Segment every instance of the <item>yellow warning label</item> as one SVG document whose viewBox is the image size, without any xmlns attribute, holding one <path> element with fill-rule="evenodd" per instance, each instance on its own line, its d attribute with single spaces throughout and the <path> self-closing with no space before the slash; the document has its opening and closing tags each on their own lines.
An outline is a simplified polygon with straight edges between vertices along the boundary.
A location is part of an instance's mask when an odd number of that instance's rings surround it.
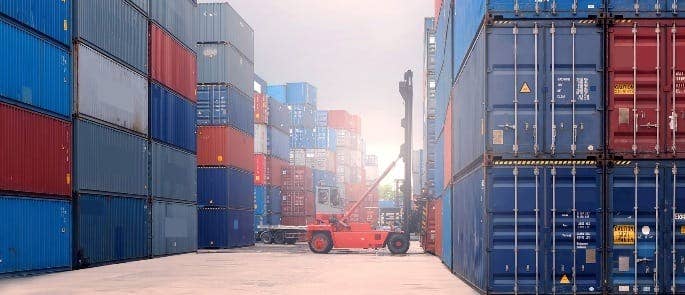
<svg viewBox="0 0 685 295">
<path fill-rule="evenodd" d="M 63 20 L 63 30 L 66 31 L 68 30 L 68 24 L 67 20 Z"/>
<path fill-rule="evenodd" d="M 531 93 L 531 90 L 528 84 L 526 83 L 528 82 L 524 82 L 522 86 L 521 85 L 520 93 Z"/>
<path fill-rule="evenodd" d="M 71 177 L 70 173 L 67 173 L 66 176 L 66 184 L 70 184 L 71 182 Z"/>
<path fill-rule="evenodd" d="M 219 162 L 223 162 L 223 158 L 220 154 L 218 157 L 217 155 L 217 161 Z"/>
<path fill-rule="evenodd" d="M 634 93 L 634 87 L 633 83 L 629 82 L 619 82 L 614 85 L 614 94 L 617 95 L 633 95 Z"/>
<path fill-rule="evenodd" d="M 685 225 L 684 225 L 680 227 L 680 232 L 681 234 L 685 234 Z"/>
<path fill-rule="evenodd" d="M 614 225 L 613 231 L 614 231 L 613 235 L 614 245 L 631 245 L 635 244 L 635 232 L 634 225 Z"/>
<path fill-rule="evenodd" d="M 560 282 L 560 284 L 570 284 L 570 282 L 566 274 L 565 274 L 561 277 Z"/>
</svg>

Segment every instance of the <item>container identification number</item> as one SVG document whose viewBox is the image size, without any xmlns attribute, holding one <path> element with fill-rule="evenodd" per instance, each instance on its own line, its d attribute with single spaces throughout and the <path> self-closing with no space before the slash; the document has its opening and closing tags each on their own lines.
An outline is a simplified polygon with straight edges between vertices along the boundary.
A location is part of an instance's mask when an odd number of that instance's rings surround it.
<svg viewBox="0 0 685 295">
<path fill-rule="evenodd" d="M 635 229 L 633 225 L 614 225 L 613 230 L 613 240 L 615 245 L 631 245 L 635 244 Z"/>
<path fill-rule="evenodd" d="M 635 93 L 633 83 L 627 82 L 619 82 L 614 85 L 614 94 L 617 95 L 632 95 Z"/>
</svg>

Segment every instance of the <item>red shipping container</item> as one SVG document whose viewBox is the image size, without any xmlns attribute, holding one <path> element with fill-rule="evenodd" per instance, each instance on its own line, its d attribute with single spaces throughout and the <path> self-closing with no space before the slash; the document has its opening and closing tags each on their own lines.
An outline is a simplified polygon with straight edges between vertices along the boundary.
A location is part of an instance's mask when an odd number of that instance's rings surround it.
<svg viewBox="0 0 685 295">
<path fill-rule="evenodd" d="M 608 147 L 610 152 L 620 157 L 629 158 L 682 157 L 685 153 L 682 147 L 685 142 L 685 120 L 678 120 L 685 112 L 685 104 L 682 99 L 685 94 L 685 59 L 679 57 L 685 54 L 685 44 L 679 41 L 685 39 L 685 20 L 619 20 L 609 29 L 608 68 L 609 81 L 608 108 Z"/>
<path fill-rule="evenodd" d="M 315 215 L 315 197 L 314 192 L 297 189 L 282 189 L 282 211 L 283 215 Z"/>
<path fill-rule="evenodd" d="M 313 171 L 309 168 L 305 166 L 297 166 L 288 165 L 283 169 L 282 180 L 284 189 L 297 190 L 302 190 L 313 191 L 314 187 L 313 182 Z"/>
<path fill-rule="evenodd" d="M 295 216 L 287 216 L 283 215 L 281 219 L 281 223 L 282 225 L 293 226 L 305 226 L 309 224 L 314 224 L 315 219 L 315 215 Z"/>
<path fill-rule="evenodd" d="M 352 132 L 352 123 L 350 114 L 344 110 L 328 110 L 328 127 L 336 129 L 344 129 Z"/>
<path fill-rule="evenodd" d="M 254 150 L 254 138 L 238 130 L 228 126 L 198 126 L 197 139 L 197 161 L 199 166 L 233 166 L 250 172 L 254 172 L 254 160 L 253 156 Z"/>
<path fill-rule="evenodd" d="M 257 185 L 266 185 L 267 181 L 266 176 L 266 162 L 267 164 L 266 156 L 263 154 L 255 154 L 253 158 L 254 160 L 254 184 Z"/>
<path fill-rule="evenodd" d="M 259 93 L 254 93 L 254 124 L 268 124 L 268 101 L 266 95 Z"/>
<path fill-rule="evenodd" d="M 435 0 L 434 9 L 435 9 L 434 14 L 434 24 L 437 24 L 437 21 L 439 17 L 441 8 L 442 6 L 443 0 Z"/>
<path fill-rule="evenodd" d="M 267 180 L 271 185 L 280 187 L 283 186 L 283 173 L 285 168 L 289 166 L 289 163 L 280 159 L 273 157 L 267 157 Z M 313 178 L 312 181 L 313 183 Z"/>
<path fill-rule="evenodd" d="M 197 102 L 197 97 L 196 87 L 197 81 L 197 70 L 196 57 L 194 53 L 187 49 L 162 29 L 153 23 L 150 23 L 150 29 L 151 49 L 150 47 L 151 78 L 170 88 L 192 102 Z"/>
<path fill-rule="evenodd" d="M 0 191 L 6 191 L 53 196 L 63 196 L 67 198 L 71 196 L 71 162 L 72 127 L 71 123 L 59 120 L 10 105 L 0 103 L 0 166 Z"/>
<path fill-rule="evenodd" d="M 444 162 L 443 169 L 444 188 L 451 186 L 452 172 L 452 121 L 452 112 L 451 110 L 452 106 L 451 101 L 448 103 L 442 136 L 444 137 L 443 144 L 443 150 Z"/>
<path fill-rule="evenodd" d="M 435 234 L 434 238 L 435 248 L 435 255 L 441 257 L 442 257 L 442 199 L 431 200 L 430 203 L 435 209 Z"/>
<path fill-rule="evenodd" d="M 357 115 L 352 115 L 350 118 L 350 131 L 359 134 L 361 134 L 361 117 Z"/>
</svg>

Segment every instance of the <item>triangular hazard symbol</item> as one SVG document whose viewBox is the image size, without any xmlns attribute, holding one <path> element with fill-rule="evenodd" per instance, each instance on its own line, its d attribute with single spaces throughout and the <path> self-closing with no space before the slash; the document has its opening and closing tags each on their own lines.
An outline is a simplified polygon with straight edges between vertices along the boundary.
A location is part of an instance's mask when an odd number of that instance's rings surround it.
<svg viewBox="0 0 685 295">
<path fill-rule="evenodd" d="M 562 284 L 570 284 L 570 282 L 567 276 L 565 274 L 561 277 L 560 282 Z"/>
<path fill-rule="evenodd" d="M 530 88 L 526 82 L 524 82 L 520 90 L 520 93 L 531 93 L 531 89 Z"/>
</svg>

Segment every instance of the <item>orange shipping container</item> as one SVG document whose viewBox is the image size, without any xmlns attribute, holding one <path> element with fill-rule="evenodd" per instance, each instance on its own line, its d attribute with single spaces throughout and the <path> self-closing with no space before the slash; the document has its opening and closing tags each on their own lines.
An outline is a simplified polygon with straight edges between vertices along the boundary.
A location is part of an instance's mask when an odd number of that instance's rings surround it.
<svg viewBox="0 0 685 295">
<path fill-rule="evenodd" d="M 435 248 L 435 255 L 442 258 L 442 199 L 437 199 L 431 201 L 435 209 L 435 234 L 434 238 Z"/>
<path fill-rule="evenodd" d="M 352 132 L 353 126 L 350 114 L 344 110 L 328 110 L 328 127 L 336 129 L 344 129 Z"/>
<path fill-rule="evenodd" d="M 233 166 L 250 172 L 254 172 L 254 160 L 253 156 L 254 150 L 254 138 L 231 127 L 225 126 L 199 126 L 197 138 L 197 161 L 199 166 Z"/>
</svg>

